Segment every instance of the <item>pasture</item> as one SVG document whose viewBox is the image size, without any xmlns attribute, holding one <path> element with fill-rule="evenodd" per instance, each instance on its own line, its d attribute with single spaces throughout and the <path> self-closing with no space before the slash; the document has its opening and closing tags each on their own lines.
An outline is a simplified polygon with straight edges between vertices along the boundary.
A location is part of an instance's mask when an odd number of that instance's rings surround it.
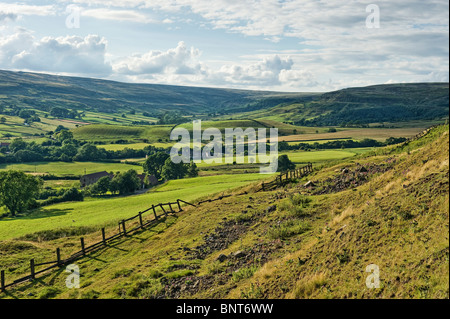
<svg viewBox="0 0 450 319">
<path fill-rule="evenodd" d="M 142 173 L 143 170 L 141 166 L 118 163 L 88 162 L 31 162 L 33 163 L 9 164 L 0 164 L 0 170 L 19 170 L 28 173 L 32 173 L 40 175 L 49 174 L 61 176 L 74 175 L 81 175 L 93 173 L 101 171 L 114 172 L 120 171 L 121 172 L 131 169 L 135 169 L 138 173 Z"/>
<path fill-rule="evenodd" d="M 44 207 L 24 216 L 15 218 L 4 218 L 0 220 L 0 240 L 15 238 L 38 231 L 49 230 L 73 226 L 91 226 L 98 227 L 116 225 L 119 220 L 132 216 L 139 212 L 148 208 L 153 204 L 181 199 L 188 201 L 193 201 L 198 198 L 249 184 L 269 177 L 272 175 L 254 174 L 235 174 L 233 175 L 207 176 L 170 181 L 143 194 L 123 197 L 101 198 L 89 198 L 82 202 L 67 202 Z"/>
<path fill-rule="evenodd" d="M 115 125 L 101 124 L 93 124 L 87 126 L 79 127 L 73 130 L 73 134 L 75 139 L 86 141 L 96 141 L 109 142 L 117 140 L 124 140 L 136 142 L 140 142 L 144 139 L 148 140 L 148 142 L 165 142 L 169 141 L 170 132 L 174 125 L 150 125 L 140 126 L 136 125 L 132 126 Z"/>
</svg>

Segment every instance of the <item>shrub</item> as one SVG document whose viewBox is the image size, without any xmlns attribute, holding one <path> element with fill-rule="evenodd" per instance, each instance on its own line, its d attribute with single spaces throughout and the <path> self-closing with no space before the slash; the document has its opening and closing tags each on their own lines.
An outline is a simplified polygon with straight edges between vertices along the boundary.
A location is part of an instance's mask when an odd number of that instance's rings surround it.
<svg viewBox="0 0 450 319">
<path fill-rule="evenodd" d="M 238 282 L 244 279 L 251 278 L 256 271 L 257 270 L 257 266 L 252 266 L 250 267 L 245 267 L 240 269 L 232 274 L 232 280 L 236 282 Z"/>
<path fill-rule="evenodd" d="M 271 239 L 286 239 L 290 237 L 304 233 L 312 228 L 308 223 L 304 222 L 290 220 L 282 223 L 273 227 L 268 230 L 268 237 Z"/>
</svg>

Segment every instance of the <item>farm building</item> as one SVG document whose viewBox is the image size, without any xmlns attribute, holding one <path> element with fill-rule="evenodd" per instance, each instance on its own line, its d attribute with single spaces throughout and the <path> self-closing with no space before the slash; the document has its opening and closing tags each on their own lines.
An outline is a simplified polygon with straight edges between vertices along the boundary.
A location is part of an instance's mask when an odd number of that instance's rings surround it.
<svg viewBox="0 0 450 319">
<path fill-rule="evenodd" d="M 95 183 L 101 178 L 105 176 L 109 176 L 111 178 L 114 176 L 105 171 L 101 171 L 103 172 L 100 172 L 84 175 L 80 178 L 80 183 L 82 188 L 90 185 Z"/>
</svg>

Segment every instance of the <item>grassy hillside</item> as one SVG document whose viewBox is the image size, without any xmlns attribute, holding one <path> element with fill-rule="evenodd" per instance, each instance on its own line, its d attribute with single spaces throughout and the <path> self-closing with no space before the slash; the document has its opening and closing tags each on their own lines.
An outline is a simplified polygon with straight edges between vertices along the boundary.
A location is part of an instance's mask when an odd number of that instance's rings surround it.
<svg viewBox="0 0 450 319">
<path fill-rule="evenodd" d="M 144 231 L 78 261 L 81 277 L 81 289 L 67 289 L 64 284 L 66 276 L 65 271 L 55 272 L 29 284 L 23 285 L 1 296 L 16 298 L 310 298 L 449 298 L 449 154 L 449 126 L 438 126 L 418 140 L 377 150 L 325 166 L 299 181 L 273 191 L 254 193 L 255 185 L 249 185 L 234 192 L 235 196 L 195 208 L 191 207 L 159 224 L 153 231 Z M 78 235 L 44 241 L 7 240 L 0 242 L 0 268 L 7 269 L 9 278 L 26 273 L 29 258 L 40 260 L 52 259 L 56 247 L 63 247 L 64 255 L 79 248 Z M 366 287 L 366 266 L 376 264 L 380 271 L 380 288 L 370 289 Z M 86 241 L 93 242 L 98 234 L 85 234 Z M 303 186 L 309 180 L 314 184 L 310 187 Z M 249 194 L 238 196 L 245 189 Z"/>
<path fill-rule="evenodd" d="M 229 110 L 249 106 L 256 108 L 264 101 L 263 106 L 274 106 L 286 100 L 290 101 L 299 97 L 302 101 L 304 94 L 287 94 L 282 93 L 208 88 L 144 84 L 134 84 L 88 78 L 70 77 L 33 73 L 4 71 L 0 70 L 0 106 L 30 107 L 42 110 L 48 110 L 53 106 L 65 107 L 71 109 L 110 113 L 115 113 L 121 111 L 128 111 L 132 109 L 141 111 L 156 112 L 166 110 L 181 110 L 184 114 L 201 113 L 206 113 Z"/>
<path fill-rule="evenodd" d="M 423 120 L 430 120 L 448 117 L 449 89 L 448 83 L 425 83 L 393 84 L 351 88 L 325 93 L 290 93 L 225 89 L 125 83 L 87 78 L 70 77 L 33 73 L 5 71 L 0 70 L 0 109 L 30 108 L 47 115 L 53 107 L 60 107 L 79 112 L 84 111 L 82 120 L 91 123 L 104 123 L 115 124 L 119 119 L 122 124 L 130 124 L 143 121 L 149 123 L 157 121 L 155 116 L 164 111 L 179 111 L 184 115 L 200 114 L 205 118 L 221 118 L 259 119 L 294 122 L 299 125 L 318 126 Z M 149 114 L 143 116 L 144 111 Z"/>
<path fill-rule="evenodd" d="M 411 83 L 409 84 L 395 84 L 350 88 L 322 94 L 311 101 L 300 103 L 283 103 L 271 108 L 266 108 L 255 111 L 242 113 L 234 116 L 240 118 L 259 118 L 271 120 L 292 122 L 298 125 L 318 126 L 339 125 L 357 125 L 373 123 L 410 121 L 419 120 L 430 120 L 442 118 L 448 118 L 449 114 L 448 106 L 449 102 L 449 83 Z"/>
</svg>

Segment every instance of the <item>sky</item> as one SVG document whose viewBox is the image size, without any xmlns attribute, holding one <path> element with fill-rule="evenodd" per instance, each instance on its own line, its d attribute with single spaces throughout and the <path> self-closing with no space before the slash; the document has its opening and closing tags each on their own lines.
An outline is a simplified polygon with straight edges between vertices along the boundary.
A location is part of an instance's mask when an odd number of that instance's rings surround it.
<svg viewBox="0 0 450 319">
<path fill-rule="evenodd" d="M 449 0 L 346 0 L 149 0 L 73 0 L 44 1 L 40 0 L 0 1 L 0 69 L 80 76 L 130 82 L 294 92 L 319 92 L 377 84 L 415 82 L 449 82 Z"/>
</svg>

